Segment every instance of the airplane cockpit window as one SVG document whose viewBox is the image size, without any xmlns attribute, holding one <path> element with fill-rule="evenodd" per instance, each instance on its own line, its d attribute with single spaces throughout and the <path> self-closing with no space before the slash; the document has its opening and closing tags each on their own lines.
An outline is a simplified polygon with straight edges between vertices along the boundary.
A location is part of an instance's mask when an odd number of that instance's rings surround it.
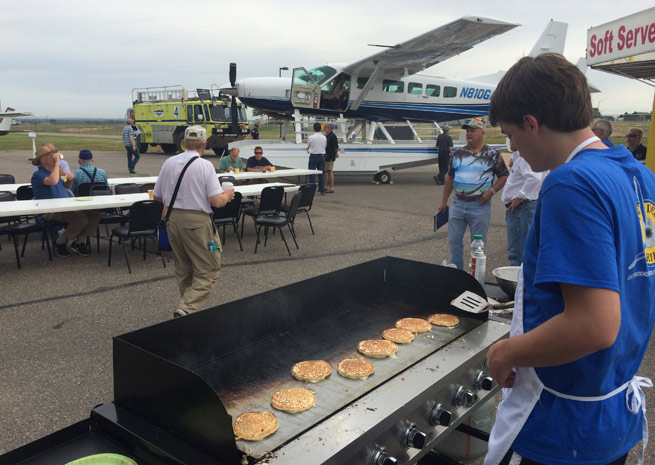
<svg viewBox="0 0 655 465">
<path fill-rule="evenodd" d="M 370 77 L 358 77 L 357 82 L 356 84 L 358 89 L 363 89 L 368 81 Z"/>
<path fill-rule="evenodd" d="M 448 86 L 444 86 L 444 98 L 452 98 L 457 96 L 457 88 L 455 87 Z"/>
<path fill-rule="evenodd" d="M 308 71 L 308 74 L 301 70 L 296 71 L 293 76 L 294 84 L 305 85 L 313 85 L 312 79 L 318 83 L 319 85 L 336 74 L 336 69 L 326 65 L 325 65 L 315 68 Z"/>
<path fill-rule="evenodd" d="M 440 95 L 440 87 L 439 85 L 435 85 L 427 84 L 426 87 L 425 95 L 429 97 L 439 97 Z"/>
<path fill-rule="evenodd" d="M 397 80 L 383 80 L 382 89 L 385 92 L 396 93 L 400 93 L 404 92 L 404 82 Z"/>
<path fill-rule="evenodd" d="M 410 82 L 408 85 L 408 93 L 411 94 L 417 95 L 421 95 L 423 90 L 422 91 L 423 85 L 421 85 L 423 84 Z"/>
</svg>

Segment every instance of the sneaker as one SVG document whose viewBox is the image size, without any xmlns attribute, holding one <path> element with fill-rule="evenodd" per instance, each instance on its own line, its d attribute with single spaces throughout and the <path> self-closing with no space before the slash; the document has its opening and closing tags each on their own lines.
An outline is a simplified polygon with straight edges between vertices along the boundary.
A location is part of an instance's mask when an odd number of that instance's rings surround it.
<svg viewBox="0 0 655 465">
<path fill-rule="evenodd" d="M 66 257 L 70 256 L 70 253 L 67 248 L 65 244 L 59 244 L 61 245 L 56 245 L 55 252 L 56 255 L 60 257 Z"/>
<path fill-rule="evenodd" d="M 189 313 L 184 310 L 180 309 L 177 309 L 173 314 L 173 318 L 177 318 L 189 315 Z"/>
<path fill-rule="evenodd" d="M 137 174 L 135 170 L 131 169 L 129 169 L 130 174 Z"/>
<path fill-rule="evenodd" d="M 77 253 L 82 256 L 89 256 L 91 255 L 90 251 L 86 245 L 85 243 L 79 243 L 73 242 L 70 247 L 71 249 Z"/>
<path fill-rule="evenodd" d="M 440 180 L 438 176 L 434 176 L 433 178 L 436 184 L 439 185 L 443 185 L 444 183 L 444 182 Z"/>
</svg>

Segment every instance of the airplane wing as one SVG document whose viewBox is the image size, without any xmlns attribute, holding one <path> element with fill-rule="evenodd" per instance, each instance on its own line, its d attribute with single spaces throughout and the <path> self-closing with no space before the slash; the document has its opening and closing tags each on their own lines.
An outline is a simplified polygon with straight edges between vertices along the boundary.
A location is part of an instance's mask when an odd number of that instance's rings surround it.
<svg viewBox="0 0 655 465">
<path fill-rule="evenodd" d="M 17 112 L 14 111 L 10 112 L 0 112 L 0 117 L 11 117 L 30 116 L 34 116 L 34 114 L 33 113 L 25 112 Z"/>
<path fill-rule="evenodd" d="M 469 49 L 479 43 L 517 27 L 519 25 L 481 17 L 464 17 L 457 20 L 382 51 L 348 65 L 343 69 L 346 73 L 361 76 L 371 75 L 376 69 L 388 78 L 399 78 L 419 72 Z"/>
</svg>

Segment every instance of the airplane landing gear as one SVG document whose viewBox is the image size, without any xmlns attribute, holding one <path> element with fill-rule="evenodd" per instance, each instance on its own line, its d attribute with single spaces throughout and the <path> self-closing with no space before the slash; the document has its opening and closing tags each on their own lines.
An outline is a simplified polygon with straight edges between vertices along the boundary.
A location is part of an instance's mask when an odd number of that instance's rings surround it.
<svg viewBox="0 0 655 465">
<path fill-rule="evenodd" d="M 391 176 L 389 172 L 385 170 L 384 170 L 375 174 L 373 177 L 374 182 L 378 183 L 379 184 L 390 184 L 391 182 Z"/>
</svg>

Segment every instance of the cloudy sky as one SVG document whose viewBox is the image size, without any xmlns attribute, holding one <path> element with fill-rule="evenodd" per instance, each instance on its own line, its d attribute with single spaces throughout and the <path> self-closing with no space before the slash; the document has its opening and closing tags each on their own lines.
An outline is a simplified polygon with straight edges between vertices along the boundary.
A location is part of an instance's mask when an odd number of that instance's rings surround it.
<svg viewBox="0 0 655 465">
<path fill-rule="evenodd" d="M 145 0 L 125 2 L 31 0 L 0 2 L 0 103 L 22 111 L 30 111 L 41 117 L 98 117 L 121 118 L 130 104 L 132 88 L 181 84 L 190 89 L 226 84 L 229 62 L 238 62 L 238 77 L 277 76 L 279 67 L 314 66 L 329 62 L 350 62 L 378 51 L 366 43 L 396 44 L 463 16 L 485 16 L 522 25 L 428 70 L 426 74 L 465 79 L 507 69 L 522 56 L 527 55 L 550 19 L 569 23 L 565 55 L 572 62 L 585 55 L 587 29 L 652 7 L 652 0 L 633 0 L 624 4 L 630 9 L 619 11 L 620 2 L 599 0 L 592 3 L 574 0 L 469 1 L 415 0 L 405 1 L 377 0 L 373 2 L 333 0 L 329 2 L 302 2 L 293 0 L 200 1 Z M 593 95 L 593 104 L 606 114 L 652 110 L 653 88 L 636 81 L 589 69 L 587 76 L 603 93 Z"/>
</svg>

